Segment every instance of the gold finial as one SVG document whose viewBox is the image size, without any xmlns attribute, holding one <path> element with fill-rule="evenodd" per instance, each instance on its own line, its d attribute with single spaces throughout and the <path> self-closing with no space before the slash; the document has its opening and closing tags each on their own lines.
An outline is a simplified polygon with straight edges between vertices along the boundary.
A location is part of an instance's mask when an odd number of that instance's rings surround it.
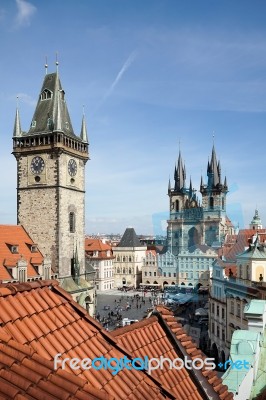
<svg viewBox="0 0 266 400">
<path fill-rule="evenodd" d="M 47 60 L 47 55 L 45 58 L 45 72 L 47 76 L 48 65 Z"/>
<path fill-rule="evenodd" d="M 58 68 L 59 64 L 58 59 L 58 52 L 56 52 L 56 71 L 58 74 Z"/>
</svg>

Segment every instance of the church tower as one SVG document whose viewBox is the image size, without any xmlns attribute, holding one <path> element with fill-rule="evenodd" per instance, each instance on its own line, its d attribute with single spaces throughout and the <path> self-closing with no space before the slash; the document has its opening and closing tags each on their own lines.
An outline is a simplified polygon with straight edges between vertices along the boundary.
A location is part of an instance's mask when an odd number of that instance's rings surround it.
<svg viewBox="0 0 266 400">
<path fill-rule="evenodd" d="M 223 183 L 222 181 L 221 168 L 220 164 L 217 160 L 215 148 L 213 144 L 211 159 L 207 165 L 207 177 L 208 181 L 207 184 L 203 184 L 203 179 L 201 179 L 200 191 L 202 195 L 202 205 L 204 218 L 203 223 L 203 242 L 210 246 L 215 242 L 221 242 L 227 230 L 226 223 L 226 197 L 228 190 L 226 176 Z"/>
<path fill-rule="evenodd" d="M 62 87 L 59 76 L 57 62 L 57 72 L 49 74 L 46 73 L 31 124 L 28 132 L 22 132 L 21 127 L 19 113 L 17 108 L 13 137 L 13 153 L 17 162 L 17 222 L 24 227 L 31 237 L 38 245 L 44 256 L 51 259 L 53 271 L 61 277 L 72 276 L 76 275 L 75 260 L 79 259 L 79 270 L 81 274 L 85 272 L 84 238 L 85 234 L 85 165 L 88 159 L 88 140 L 85 119 L 83 115 L 80 136 L 74 133 L 65 98 L 65 92 Z"/>
<path fill-rule="evenodd" d="M 191 179 L 190 180 L 190 184 L 188 188 L 186 186 L 186 170 L 180 152 L 179 153 L 178 161 L 174 171 L 174 187 L 171 189 L 171 183 L 169 179 L 168 194 L 170 202 L 170 218 L 168 222 L 167 234 L 168 250 L 175 255 L 179 254 L 180 251 L 194 245 L 200 241 L 200 229 L 197 229 L 201 215 L 201 211 L 198 200 L 195 193 L 196 191 L 193 189 Z"/>
</svg>

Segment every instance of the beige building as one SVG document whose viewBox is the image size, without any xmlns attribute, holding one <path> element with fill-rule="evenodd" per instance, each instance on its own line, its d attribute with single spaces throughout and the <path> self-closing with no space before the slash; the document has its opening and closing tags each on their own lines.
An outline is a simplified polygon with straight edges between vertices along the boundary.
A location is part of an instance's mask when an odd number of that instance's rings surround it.
<svg viewBox="0 0 266 400">
<path fill-rule="evenodd" d="M 114 262 L 114 286 L 117 287 L 128 286 L 132 286 L 136 288 L 140 285 L 142 278 L 142 271 L 143 261 L 145 258 L 145 254 L 147 247 L 141 244 L 133 228 L 127 228 L 124 233 L 121 240 L 117 246 L 113 248 Z"/>
<path fill-rule="evenodd" d="M 114 258 L 112 248 L 108 243 L 104 243 L 101 239 L 86 238 L 85 241 L 86 269 L 88 264 L 95 270 L 95 275 L 96 290 L 103 291 L 107 291 L 114 288 L 114 281 L 113 260 Z"/>
</svg>

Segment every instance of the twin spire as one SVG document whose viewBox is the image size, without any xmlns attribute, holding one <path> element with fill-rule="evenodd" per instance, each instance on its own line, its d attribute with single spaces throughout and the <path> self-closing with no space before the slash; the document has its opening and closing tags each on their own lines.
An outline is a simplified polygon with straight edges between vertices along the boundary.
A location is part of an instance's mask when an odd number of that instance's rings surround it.
<svg viewBox="0 0 266 400">
<path fill-rule="evenodd" d="M 62 132 L 68 136 L 75 138 L 79 137 L 84 143 L 88 144 L 88 137 L 84 111 L 83 114 L 81 128 L 81 132 L 79 136 L 75 135 L 68 111 L 65 99 L 65 93 L 61 85 L 58 72 L 58 61 L 57 63 L 57 70 L 55 73 L 47 74 L 47 62 L 45 65 L 46 73 L 39 98 L 37 104 L 29 131 L 25 134 L 40 134 L 50 132 Z M 13 133 L 13 137 L 20 137 L 24 135 L 21 128 L 19 109 L 18 104 L 17 106 Z"/>
<path fill-rule="evenodd" d="M 217 161 L 216 153 L 214 143 L 213 145 L 211 157 L 211 161 L 208 161 L 207 168 L 208 184 L 204 185 L 203 181 L 203 177 L 201 175 L 201 180 L 200 185 L 201 191 L 206 187 L 209 191 L 216 190 L 214 189 L 220 190 L 227 191 L 228 187 L 227 186 L 227 180 L 225 176 L 224 183 L 222 183 L 222 178 L 220 161 Z M 186 172 L 185 165 L 183 162 L 180 150 L 179 149 L 179 153 L 177 165 L 175 165 L 174 176 L 174 182 L 175 180 L 174 189 L 175 192 L 183 193 L 187 190 L 186 187 Z M 190 179 L 190 183 L 188 191 L 191 198 L 193 195 L 193 191 L 191 177 Z M 169 177 L 168 192 L 169 194 L 171 191 L 171 183 Z"/>
</svg>

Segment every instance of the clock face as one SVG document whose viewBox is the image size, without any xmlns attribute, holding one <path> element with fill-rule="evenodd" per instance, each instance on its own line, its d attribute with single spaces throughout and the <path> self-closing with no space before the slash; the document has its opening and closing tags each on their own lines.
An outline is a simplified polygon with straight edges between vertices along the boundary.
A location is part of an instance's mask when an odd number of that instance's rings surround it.
<svg viewBox="0 0 266 400">
<path fill-rule="evenodd" d="M 75 160 L 74 159 L 70 159 L 68 163 L 68 172 L 70 176 L 75 176 L 77 172 L 77 164 Z"/>
<path fill-rule="evenodd" d="M 39 174 L 44 170 L 45 164 L 44 160 L 39 156 L 36 156 L 32 159 L 30 168 L 32 173 L 35 174 Z"/>
</svg>

